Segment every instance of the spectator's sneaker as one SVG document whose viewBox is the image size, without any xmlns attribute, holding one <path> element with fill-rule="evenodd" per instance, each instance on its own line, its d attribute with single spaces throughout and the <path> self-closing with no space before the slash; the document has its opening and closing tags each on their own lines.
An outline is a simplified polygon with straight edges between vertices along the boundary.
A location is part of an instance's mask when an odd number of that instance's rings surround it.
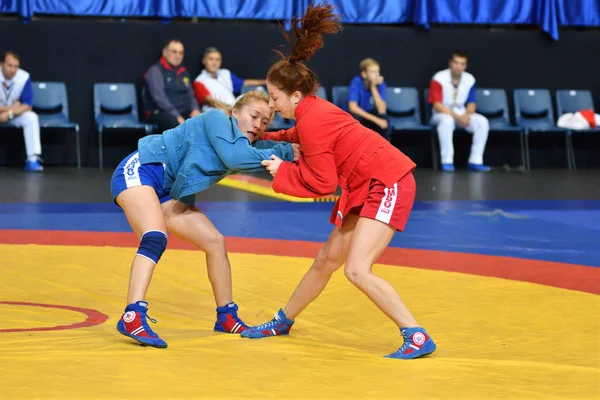
<svg viewBox="0 0 600 400">
<path fill-rule="evenodd" d="M 413 359 L 433 353 L 436 349 L 436 345 L 424 329 L 420 327 L 414 328 L 402 328 L 401 333 L 405 343 L 395 352 L 386 356 L 386 358 L 407 359 Z"/>
<path fill-rule="evenodd" d="M 273 320 L 261 325 L 249 328 L 242 333 L 241 336 L 247 338 L 262 338 L 272 336 L 287 335 L 289 332 L 294 322 L 286 317 L 282 309 L 280 309 L 274 316 Z"/>
<path fill-rule="evenodd" d="M 238 307 L 236 303 L 233 302 L 221 307 L 216 308 L 217 314 L 217 321 L 215 322 L 214 331 L 220 332 L 231 333 L 240 333 L 249 328 L 237 315 Z"/>
<path fill-rule="evenodd" d="M 42 172 L 44 169 L 39 158 L 34 159 L 36 160 L 30 161 L 32 160 L 27 160 L 25 166 L 24 170 L 27 172 Z"/>
<path fill-rule="evenodd" d="M 441 168 L 443 172 L 455 172 L 455 169 L 454 164 L 441 164 Z"/>
<path fill-rule="evenodd" d="M 135 303 L 128 305 L 125 310 L 117 325 L 117 329 L 120 333 L 137 341 L 144 345 L 160 348 L 166 348 L 167 344 L 155 333 L 148 327 L 147 319 L 156 324 L 157 321 L 147 316 L 147 302 L 139 301 Z"/>
<path fill-rule="evenodd" d="M 478 164 L 468 163 L 468 169 L 469 171 L 480 172 L 487 172 L 491 171 L 491 168 L 483 164 Z"/>
</svg>

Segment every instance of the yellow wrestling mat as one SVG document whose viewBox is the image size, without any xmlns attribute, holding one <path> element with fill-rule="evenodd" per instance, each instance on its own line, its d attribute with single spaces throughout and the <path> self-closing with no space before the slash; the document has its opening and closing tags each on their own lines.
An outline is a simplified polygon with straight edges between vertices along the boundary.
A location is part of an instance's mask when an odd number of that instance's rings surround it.
<svg viewBox="0 0 600 400">
<path fill-rule="evenodd" d="M 115 325 L 124 308 L 129 265 L 135 250 L 126 248 L 69 246 L 1 245 L 0 301 L 78 307 L 109 315 L 106 323 L 73 329 L 12 332 L 8 330 L 65 326 L 85 321 L 86 314 L 68 309 L 0 303 L 0 399 L 180 399 L 184 398 L 317 399 L 600 399 L 600 374 L 599 333 L 600 299 L 596 295 L 527 283 L 455 273 L 379 265 L 376 271 L 394 284 L 421 323 L 435 339 L 439 349 L 429 358 L 407 361 L 382 358 L 402 344 L 396 327 L 338 272 L 321 297 L 300 316 L 290 336 L 253 340 L 213 332 L 215 309 L 206 273 L 203 253 L 184 250 L 167 250 L 155 275 L 149 294 L 149 315 L 160 322 L 152 326 L 170 346 L 167 350 L 142 347 L 116 332 Z M 235 299 L 240 305 L 240 316 L 248 323 L 264 323 L 283 305 L 312 260 L 308 259 L 231 253 Z"/>
</svg>

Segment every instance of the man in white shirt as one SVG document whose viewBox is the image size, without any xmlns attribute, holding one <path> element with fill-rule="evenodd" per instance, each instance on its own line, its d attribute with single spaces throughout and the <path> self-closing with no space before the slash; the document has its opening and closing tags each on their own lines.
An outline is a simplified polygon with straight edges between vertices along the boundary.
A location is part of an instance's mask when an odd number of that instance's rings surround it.
<svg viewBox="0 0 600 400">
<path fill-rule="evenodd" d="M 39 120 L 37 114 L 32 111 L 33 101 L 33 91 L 30 76 L 26 71 L 20 69 L 20 56 L 10 50 L 3 54 L 0 64 L 0 124 L 23 128 L 27 158 L 25 166 L 25 171 L 30 172 L 43 172 L 43 167 L 41 161 L 41 148 Z"/>
<path fill-rule="evenodd" d="M 454 129 L 458 126 L 473 134 L 473 140 L 468 165 L 468 170 L 480 172 L 487 172 L 491 169 L 483 164 L 483 155 L 489 132 L 489 123 L 486 117 L 476 113 L 475 78 L 465 70 L 467 66 L 467 54 L 462 51 L 455 51 L 449 61 L 449 68 L 438 72 L 434 75 L 430 84 L 428 100 L 433 106 L 433 115 L 431 119 L 431 124 L 436 126 L 440 145 L 442 170 L 446 172 L 454 172 L 454 158 L 453 135 Z"/>
<path fill-rule="evenodd" d="M 221 68 L 222 64 L 222 54 L 216 47 L 208 47 L 204 53 L 202 61 L 204 68 L 202 72 L 196 77 L 195 82 L 199 82 L 205 87 L 216 102 L 229 106 L 235 105 L 236 98 L 241 92 L 243 86 L 259 86 L 267 84 L 265 79 L 242 79 L 227 69 Z M 205 108 L 211 107 L 207 105 Z"/>
</svg>

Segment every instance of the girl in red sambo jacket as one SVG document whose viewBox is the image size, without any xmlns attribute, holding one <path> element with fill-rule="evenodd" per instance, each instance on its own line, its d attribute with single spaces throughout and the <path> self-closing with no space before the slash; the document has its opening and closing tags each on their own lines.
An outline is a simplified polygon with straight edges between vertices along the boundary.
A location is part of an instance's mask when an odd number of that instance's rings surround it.
<svg viewBox="0 0 600 400">
<path fill-rule="evenodd" d="M 405 343 L 387 358 L 412 359 L 432 353 L 437 347 L 428 334 L 417 322 L 392 286 L 372 271 L 373 264 L 389 244 L 396 230 L 403 231 L 415 199 L 416 185 L 413 173 L 415 163 L 378 134 L 364 127 L 350 115 L 333 104 L 315 96 L 316 80 L 315 74 L 301 62 L 307 60 L 323 45 L 323 33 L 336 33 L 341 26 L 332 6 L 310 5 L 303 18 L 292 23 L 296 40 L 292 47 L 291 55 L 273 65 L 266 76 L 271 105 L 285 118 L 294 118 L 297 124 L 292 129 L 264 135 L 264 140 L 276 140 L 301 144 L 302 155 L 297 163 L 285 162 L 275 156 L 269 161 L 262 162 L 274 177 L 273 190 L 298 197 L 318 197 L 334 193 L 339 183 L 342 193 L 332 212 L 330 220 L 335 226 L 329 238 L 284 308 L 278 311 L 273 320 L 242 332 L 242 337 L 257 338 L 287 334 L 298 315 L 322 292 L 334 272 L 345 263 L 345 276 L 398 325 Z"/>
</svg>

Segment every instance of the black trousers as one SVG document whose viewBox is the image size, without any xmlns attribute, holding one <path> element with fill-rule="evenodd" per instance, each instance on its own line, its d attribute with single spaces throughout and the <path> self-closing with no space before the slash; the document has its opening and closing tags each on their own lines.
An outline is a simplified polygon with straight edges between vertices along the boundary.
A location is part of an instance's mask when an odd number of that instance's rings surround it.
<svg viewBox="0 0 600 400">
<path fill-rule="evenodd" d="M 148 116 L 147 121 L 148 123 L 158 125 L 159 129 L 161 133 L 166 130 L 171 129 L 179 125 L 177 118 L 170 113 L 169 112 L 157 109 L 155 110 Z M 188 119 L 190 112 L 185 113 L 181 113 L 181 115 L 184 119 Z"/>
<path fill-rule="evenodd" d="M 391 131 L 390 127 L 383 129 L 378 125 L 369 120 L 354 115 L 355 118 L 364 126 L 378 133 L 382 136 L 387 140 L 390 141 Z M 380 118 L 388 120 L 386 114 L 379 114 L 375 112 L 368 112 Z"/>
</svg>

